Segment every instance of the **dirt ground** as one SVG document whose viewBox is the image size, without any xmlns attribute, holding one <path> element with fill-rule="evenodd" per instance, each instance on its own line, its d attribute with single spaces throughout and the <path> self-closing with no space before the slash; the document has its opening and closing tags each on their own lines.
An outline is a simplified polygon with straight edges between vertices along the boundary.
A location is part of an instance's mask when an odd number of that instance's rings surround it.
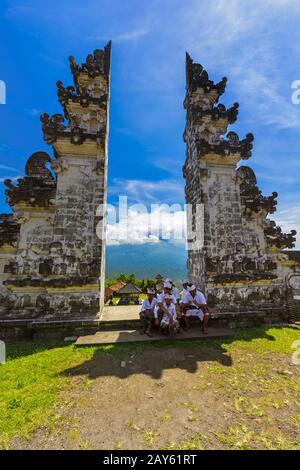
<svg viewBox="0 0 300 470">
<path fill-rule="evenodd" d="M 299 448 L 300 405 L 299 400 L 300 367 L 292 367 L 287 356 L 272 352 L 258 356 L 255 351 L 233 348 L 229 352 L 219 346 L 187 347 L 178 345 L 161 348 L 153 346 L 129 352 L 121 357 L 109 353 L 95 357 L 80 366 L 64 372 L 72 377 L 70 388 L 62 393 L 61 399 L 55 409 L 55 419 L 51 424 L 40 427 L 29 441 L 17 439 L 10 446 L 14 448 L 28 449 L 232 449 Z"/>
</svg>

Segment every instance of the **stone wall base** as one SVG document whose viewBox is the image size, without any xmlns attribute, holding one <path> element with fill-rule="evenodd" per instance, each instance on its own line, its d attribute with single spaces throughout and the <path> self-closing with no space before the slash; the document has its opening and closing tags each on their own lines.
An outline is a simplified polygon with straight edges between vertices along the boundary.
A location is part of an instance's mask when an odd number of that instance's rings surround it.
<svg viewBox="0 0 300 470">
<path fill-rule="evenodd" d="M 72 320 L 50 321 L 36 321 L 28 320 L 16 321 L 11 320 L 0 321 L 0 339 L 5 340 L 28 340 L 51 339 L 63 339 L 66 337 L 78 336 L 84 334 L 92 334 L 100 329 L 100 320 L 91 319 L 89 320 Z"/>
<path fill-rule="evenodd" d="M 76 337 L 82 335 L 93 334 L 100 330 L 108 330 L 136 329 L 140 327 L 140 320 L 132 320 L 124 319 L 119 322 L 101 321 L 99 319 L 89 318 L 91 319 L 79 320 L 43 321 L 21 320 L 6 320 L 0 321 L 0 340 L 8 340 L 12 341 L 25 340 L 38 340 L 53 339 L 62 340 L 67 337 Z M 238 328 L 288 324 L 290 322 L 289 311 L 280 309 L 271 309 L 273 310 L 240 312 L 225 312 L 212 314 L 210 325 L 214 327 L 219 327 L 227 326 L 231 328 Z"/>
</svg>

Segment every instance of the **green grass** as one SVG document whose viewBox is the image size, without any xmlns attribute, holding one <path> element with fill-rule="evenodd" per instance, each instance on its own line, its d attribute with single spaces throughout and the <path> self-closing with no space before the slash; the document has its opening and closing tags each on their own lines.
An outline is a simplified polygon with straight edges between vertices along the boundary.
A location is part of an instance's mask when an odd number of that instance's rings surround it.
<svg viewBox="0 0 300 470">
<path fill-rule="evenodd" d="M 50 344 L 38 344 L 23 343 L 14 345 L 8 345 L 8 359 L 5 365 L 0 366 L 0 447 L 7 447 L 11 438 L 17 435 L 26 438 L 40 425 L 54 418 L 53 406 L 60 391 L 66 387 L 70 379 L 63 375 L 64 370 L 82 363 L 91 358 L 95 352 L 94 348 L 88 349 L 76 349 L 71 345 L 67 346 Z"/>
<path fill-rule="evenodd" d="M 208 439 L 207 436 L 198 434 L 197 435 L 183 441 L 179 443 L 171 442 L 166 443 L 162 448 L 164 450 L 205 450 Z"/>
<path fill-rule="evenodd" d="M 120 298 L 121 297 L 113 297 L 112 301 L 113 305 L 114 306 L 118 305 Z M 141 302 L 145 299 L 147 298 L 147 294 L 139 294 L 138 296 Z M 130 304 L 131 305 L 136 305 L 135 302 L 131 301 Z M 105 304 L 109 305 L 109 301 Z"/>
<path fill-rule="evenodd" d="M 112 354 L 120 358 L 124 358 L 136 351 L 140 352 L 149 348 L 159 348 L 174 347 L 174 340 L 159 343 L 127 344 L 76 349 L 73 345 L 67 345 L 60 343 L 20 343 L 7 345 L 8 355 L 6 364 L 0 366 L 0 447 L 8 449 L 11 439 L 17 436 L 30 439 L 31 434 L 41 426 L 55 423 L 56 416 L 55 407 L 61 398 L 60 392 L 72 386 L 72 378 L 64 372 L 78 366 L 92 359 L 95 354 Z M 211 380 L 199 379 L 192 388 L 196 394 L 201 393 L 209 387 L 221 395 L 223 390 L 229 391 L 232 397 L 232 403 L 227 403 L 228 407 L 243 416 L 259 419 L 263 418 L 270 409 L 279 410 L 285 407 L 292 399 L 286 391 L 294 394 L 294 400 L 300 393 L 300 387 L 293 378 L 276 372 L 271 376 L 259 359 L 269 354 L 282 355 L 291 355 L 293 351 L 291 346 L 294 341 L 300 338 L 300 329 L 295 327 L 272 327 L 241 330 L 237 330 L 235 336 L 224 339 L 181 341 L 177 343 L 178 348 L 215 348 L 234 358 L 235 362 L 231 366 L 214 363 L 207 364 L 206 371 Z M 234 448 L 248 448 L 253 437 L 252 433 L 245 428 L 233 427 L 227 433 L 219 434 L 219 440 Z M 188 441 L 180 443 L 181 448 L 204 448 L 206 443 L 197 436 Z M 263 434 L 260 438 L 261 442 L 265 441 L 269 447 L 277 446 L 282 448 L 285 444 L 284 438 L 279 435 L 270 443 Z M 244 399 L 243 394 L 254 389 L 254 381 L 265 395 L 255 398 Z M 153 430 L 144 430 L 143 440 L 149 442 L 155 441 L 158 436 Z M 192 414 L 197 410 L 192 402 L 184 405 Z M 84 377 L 80 386 L 89 386 L 90 381 Z M 299 423 L 299 413 L 293 419 L 295 423 Z M 166 420 L 173 418 L 167 414 L 161 420 Z M 65 401 L 61 406 L 67 406 Z M 170 449 L 174 443 L 169 443 Z M 277 388 L 279 393 L 275 393 Z"/>
</svg>

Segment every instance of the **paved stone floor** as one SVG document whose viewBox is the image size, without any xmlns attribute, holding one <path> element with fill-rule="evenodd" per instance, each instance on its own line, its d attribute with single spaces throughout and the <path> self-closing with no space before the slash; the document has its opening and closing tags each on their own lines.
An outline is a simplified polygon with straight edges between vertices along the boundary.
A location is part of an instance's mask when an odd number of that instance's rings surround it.
<svg viewBox="0 0 300 470">
<path fill-rule="evenodd" d="M 154 330 L 152 339 L 146 335 L 141 333 L 139 326 L 139 319 L 140 305 L 131 305 L 127 306 L 105 306 L 100 318 L 100 330 L 93 334 L 80 336 L 75 343 L 77 347 L 84 346 L 99 345 L 120 343 L 141 342 L 147 342 L 164 340 L 169 338 L 160 334 Z M 180 334 L 176 335 L 175 340 L 207 338 L 229 336 L 234 333 L 230 328 L 222 327 L 217 328 L 213 327 L 209 328 L 208 335 L 202 333 L 200 325 L 198 323 L 191 326 L 189 330 Z M 134 327 L 121 327 L 127 323 L 132 324 Z M 101 325 L 106 327 L 101 332 Z"/>
<path fill-rule="evenodd" d="M 105 321 L 118 322 L 124 320 L 139 320 L 139 313 L 141 309 L 141 305 L 131 305 L 127 306 L 105 306 L 100 317 L 100 321 L 107 322 Z"/>
<path fill-rule="evenodd" d="M 119 330 L 113 331 L 99 331 L 92 335 L 83 336 L 79 336 L 75 344 L 77 347 L 84 346 L 91 346 L 120 343 L 141 342 L 146 342 L 159 341 L 169 339 L 168 337 L 161 334 L 155 333 L 153 337 L 151 338 L 137 330 Z M 191 339 L 204 339 L 218 337 L 226 337 L 234 334 L 234 331 L 227 328 L 210 328 L 207 336 L 201 332 L 200 327 L 192 326 L 190 330 L 177 335 L 173 341 Z"/>
</svg>

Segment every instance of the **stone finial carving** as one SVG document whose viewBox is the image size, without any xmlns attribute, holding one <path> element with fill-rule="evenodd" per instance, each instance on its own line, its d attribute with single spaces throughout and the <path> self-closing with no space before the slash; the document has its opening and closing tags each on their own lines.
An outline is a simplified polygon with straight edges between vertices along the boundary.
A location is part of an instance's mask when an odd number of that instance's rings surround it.
<svg viewBox="0 0 300 470">
<path fill-rule="evenodd" d="M 92 96 L 86 88 L 82 87 L 80 93 L 77 93 L 75 87 L 73 86 L 64 87 L 61 81 L 57 81 L 56 86 L 57 84 L 57 91 L 58 99 L 64 110 L 65 117 L 69 120 L 69 115 L 67 109 L 67 105 L 69 102 L 78 103 L 83 107 L 86 108 L 91 104 L 96 104 L 100 109 L 107 110 L 107 93 L 105 93 L 100 97 L 96 97 Z"/>
<path fill-rule="evenodd" d="M 29 177 L 35 177 L 40 178 L 46 180 L 53 180 L 53 176 L 49 170 L 46 166 L 47 163 L 51 163 L 51 157 L 45 152 L 36 152 L 31 155 L 27 161 L 25 168 L 25 174 Z"/>
<path fill-rule="evenodd" d="M 205 108 L 205 109 L 201 106 L 191 102 L 188 106 L 189 106 L 188 114 L 187 118 L 191 121 L 196 123 L 197 122 L 203 120 L 206 116 L 210 116 L 213 121 L 217 121 L 218 120 L 223 119 L 227 120 L 229 124 L 232 124 L 236 121 L 238 113 L 239 104 L 235 103 L 231 108 L 227 109 L 224 105 L 219 103 L 217 106 Z"/>
<path fill-rule="evenodd" d="M 252 133 L 248 133 L 246 136 L 246 138 L 241 141 L 240 140 L 241 150 L 241 158 L 244 160 L 246 160 L 250 158 L 252 154 L 253 145 L 254 137 Z"/>
<path fill-rule="evenodd" d="M 71 143 L 76 145 L 80 145 L 87 139 L 98 141 L 102 136 L 106 129 L 100 128 L 99 132 L 94 133 L 88 132 L 84 129 L 76 125 L 75 118 L 67 127 L 63 124 L 65 120 L 61 114 L 56 114 L 50 117 L 47 113 L 43 113 L 40 118 L 42 123 L 42 128 L 44 135 L 44 139 L 48 144 L 52 144 L 56 142 L 58 138 L 65 138 L 70 139 Z M 77 117 L 78 121 L 81 118 Z"/>
<path fill-rule="evenodd" d="M 75 145 L 82 145 L 87 139 L 95 141 L 99 145 L 105 145 L 107 110 L 109 87 L 110 61 L 111 43 L 110 41 L 103 50 L 96 49 L 93 54 L 88 55 L 84 64 L 78 65 L 72 55 L 69 59 L 75 86 L 64 87 L 61 81 L 56 82 L 58 99 L 62 106 L 64 111 L 64 117 L 61 113 L 50 116 L 46 113 L 41 114 L 42 129 L 44 136 L 44 140 L 49 144 L 54 144 L 59 138 L 70 142 Z"/>
<path fill-rule="evenodd" d="M 293 248 L 295 245 L 297 230 L 291 230 L 290 233 L 283 233 L 281 227 L 276 225 L 275 221 L 270 221 L 268 226 L 264 231 L 267 243 L 269 248 L 276 248 L 280 250 L 288 248 Z"/>
<path fill-rule="evenodd" d="M 234 105 L 230 108 L 227 111 L 227 116 L 229 124 L 233 124 L 237 119 L 238 113 L 239 103 L 234 103 Z M 218 107 L 218 108 L 221 106 L 224 106 L 219 104 Z"/>
<path fill-rule="evenodd" d="M 190 91 L 192 93 L 198 89 L 196 88 L 201 88 L 206 94 L 215 89 L 220 97 L 223 94 L 226 87 L 227 79 L 225 76 L 219 83 L 215 84 L 212 80 L 210 80 L 207 72 L 201 64 L 194 63 L 188 53 L 186 53 L 186 81 L 187 91 Z"/>
<path fill-rule="evenodd" d="M 247 134 L 245 139 L 240 140 L 238 136 L 235 132 L 231 131 L 226 135 L 227 139 L 216 139 L 210 142 L 202 138 L 196 139 L 197 150 L 200 158 L 208 154 L 216 154 L 224 156 L 228 156 L 234 154 L 239 154 L 241 159 L 246 160 L 250 158 L 252 154 L 252 152 L 254 137 L 251 133 Z"/>
<path fill-rule="evenodd" d="M 57 93 L 58 99 L 60 103 L 63 107 L 67 104 L 69 100 L 73 100 L 76 96 L 76 91 L 74 86 L 70 86 L 64 87 L 62 81 L 60 81 L 60 80 L 56 82 L 57 88 Z"/>
<path fill-rule="evenodd" d="M 89 54 L 86 58 L 86 62 L 81 65 L 77 64 L 73 56 L 69 57 L 71 71 L 74 77 L 75 83 L 77 78 L 80 73 L 87 73 L 90 78 L 94 78 L 98 75 L 102 74 L 107 77 L 108 77 L 110 70 L 110 61 L 111 41 L 105 46 L 104 50 L 96 49 L 93 54 Z"/>
<path fill-rule="evenodd" d="M 59 135 L 63 134 L 66 128 L 64 124 L 63 124 L 65 119 L 64 119 L 63 115 L 59 114 L 54 114 L 54 115 L 50 117 L 47 113 L 43 113 L 40 117 L 40 119 L 42 123 L 42 130 L 44 134 L 44 140 L 49 144 L 51 144 L 55 142 L 59 136 Z"/>
<path fill-rule="evenodd" d="M 257 185 L 256 177 L 254 171 L 250 167 L 244 166 L 240 166 L 237 171 L 237 175 L 241 182 L 240 187 L 240 192 L 242 203 L 245 209 L 245 214 L 250 215 L 254 213 L 258 214 L 262 211 L 264 211 L 268 214 L 269 213 L 273 213 L 276 211 L 278 192 L 273 192 L 271 196 L 263 196 Z"/>
<path fill-rule="evenodd" d="M 239 104 L 235 102 L 232 107 L 228 109 L 222 104 L 215 105 L 218 101 L 220 96 L 225 90 L 227 80 L 225 77 L 217 84 L 210 80 L 207 73 L 200 64 L 194 63 L 190 56 L 186 53 L 186 96 L 184 102 L 184 106 L 187 112 L 187 122 L 184 134 L 184 141 L 191 147 L 196 146 L 198 157 L 202 157 L 208 154 L 216 154 L 222 156 L 237 156 L 241 159 L 246 160 L 250 158 L 253 146 L 254 134 L 248 133 L 244 139 L 240 140 L 238 135 L 232 131 L 228 132 L 225 140 L 223 137 L 227 130 L 228 125 L 234 123 L 237 119 Z M 218 92 L 211 95 L 208 100 L 203 94 L 193 93 L 198 89 L 203 89 L 206 95 L 213 91 Z"/>
</svg>

